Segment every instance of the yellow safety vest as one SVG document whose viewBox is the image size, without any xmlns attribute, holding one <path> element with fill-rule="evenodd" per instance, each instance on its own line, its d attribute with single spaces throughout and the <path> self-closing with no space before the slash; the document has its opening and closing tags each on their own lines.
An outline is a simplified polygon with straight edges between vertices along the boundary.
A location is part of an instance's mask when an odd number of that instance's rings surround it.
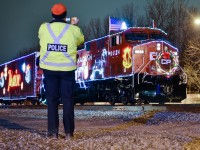
<svg viewBox="0 0 200 150">
<path fill-rule="evenodd" d="M 38 36 L 40 40 L 40 62 L 39 64 L 40 68 L 55 71 L 71 71 L 76 69 L 76 64 L 77 46 L 78 46 L 84 42 L 84 37 L 79 27 L 65 23 L 59 22 L 55 22 L 53 23 L 44 23 L 40 26 Z"/>
</svg>

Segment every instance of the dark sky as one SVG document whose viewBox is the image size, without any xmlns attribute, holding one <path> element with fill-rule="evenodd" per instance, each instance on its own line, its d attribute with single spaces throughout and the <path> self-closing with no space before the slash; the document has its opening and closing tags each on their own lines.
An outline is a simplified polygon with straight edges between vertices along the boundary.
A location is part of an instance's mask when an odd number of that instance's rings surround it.
<svg viewBox="0 0 200 150">
<path fill-rule="evenodd" d="M 49 22 L 51 19 L 51 14 L 50 10 L 53 4 L 61 2 L 66 5 L 68 12 L 69 17 L 77 16 L 80 20 L 80 24 L 86 24 L 92 18 L 104 17 L 113 13 L 116 9 L 121 7 L 132 2 L 136 4 L 141 13 L 143 10 L 147 0 L 58 0 L 1 0 L 0 7 L 0 53 L 1 51 L 0 60 L 0 64 L 9 61 L 19 53 L 19 51 L 29 48 L 38 43 L 38 29 L 41 23 L 45 22 Z M 193 5 L 200 8 L 200 0 L 189 0 L 189 4 Z"/>
</svg>

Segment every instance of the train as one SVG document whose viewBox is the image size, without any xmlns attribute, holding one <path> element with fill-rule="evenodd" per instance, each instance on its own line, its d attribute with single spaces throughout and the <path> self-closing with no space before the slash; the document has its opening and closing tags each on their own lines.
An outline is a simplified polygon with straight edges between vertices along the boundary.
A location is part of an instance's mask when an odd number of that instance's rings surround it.
<svg viewBox="0 0 200 150">
<path fill-rule="evenodd" d="M 41 89 L 40 89 L 42 81 L 43 71 L 37 67 L 36 63 L 38 52 L 35 52 L 30 54 L 5 63 L 1 65 L 0 66 L 0 74 L 1 72 L 0 81 L 0 103 L 7 104 L 5 105 L 9 105 L 12 103 L 22 104 L 25 103 L 30 103 L 34 105 L 37 103 L 39 104 L 38 96 L 40 96 L 40 93 Z"/>
<path fill-rule="evenodd" d="M 186 98 L 187 92 L 186 88 L 187 84 L 187 76 L 183 69 L 180 67 L 179 58 L 179 50 L 167 40 L 167 33 L 158 28 L 144 27 L 130 27 L 130 28 L 100 38 L 94 39 L 84 43 L 84 48 L 77 50 L 77 67 L 75 75 L 76 82 L 74 96 L 75 103 L 79 103 L 82 105 L 87 102 L 108 102 L 112 105 L 118 103 L 122 103 L 123 105 L 132 104 L 141 104 L 156 103 L 163 104 L 167 102 L 180 102 Z M 24 56 L 12 61 L 4 63 L 0 67 L 1 78 L 0 79 L 0 103 L 23 102 L 28 99 L 32 104 L 44 102 L 45 100 L 45 89 L 43 83 L 44 79 L 42 71 L 36 64 L 36 63 L 39 52 L 34 52 L 34 53 Z"/>
</svg>

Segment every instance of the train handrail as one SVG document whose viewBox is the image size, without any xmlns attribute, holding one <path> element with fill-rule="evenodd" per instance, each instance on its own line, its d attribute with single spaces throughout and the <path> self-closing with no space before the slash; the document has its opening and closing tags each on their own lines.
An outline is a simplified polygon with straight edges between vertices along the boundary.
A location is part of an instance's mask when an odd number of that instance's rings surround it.
<svg viewBox="0 0 200 150">
<path fill-rule="evenodd" d="M 144 55 L 142 61 L 143 59 L 143 62 L 142 63 L 135 72 L 133 72 L 134 68 L 132 68 L 132 75 L 133 73 L 132 80 L 132 87 L 134 87 L 134 77 L 136 72 L 139 71 L 139 70 L 144 64 Z"/>
<path fill-rule="evenodd" d="M 135 74 L 138 70 L 139 72 L 139 70 L 144 64 L 144 59 L 145 59 L 143 55 L 142 63 L 135 72 Z"/>
<path fill-rule="evenodd" d="M 181 66 L 179 64 L 179 67 L 185 76 L 186 77 L 185 82 L 182 83 L 186 84 L 187 82 L 187 75 Z"/>
<path fill-rule="evenodd" d="M 138 84 L 140 84 L 139 81 L 139 76 L 142 70 L 145 70 L 143 69 L 147 67 L 146 66 L 153 60 L 151 60 L 139 71 L 138 76 Z"/>
</svg>

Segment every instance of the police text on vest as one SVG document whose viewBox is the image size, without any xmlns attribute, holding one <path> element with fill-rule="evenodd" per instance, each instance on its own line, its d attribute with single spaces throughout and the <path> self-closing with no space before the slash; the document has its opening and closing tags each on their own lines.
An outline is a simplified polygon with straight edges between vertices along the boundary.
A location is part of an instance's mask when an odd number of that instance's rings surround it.
<svg viewBox="0 0 200 150">
<path fill-rule="evenodd" d="M 47 51 L 51 51 L 60 52 L 67 52 L 67 45 L 59 44 L 47 44 Z"/>
</svg>

